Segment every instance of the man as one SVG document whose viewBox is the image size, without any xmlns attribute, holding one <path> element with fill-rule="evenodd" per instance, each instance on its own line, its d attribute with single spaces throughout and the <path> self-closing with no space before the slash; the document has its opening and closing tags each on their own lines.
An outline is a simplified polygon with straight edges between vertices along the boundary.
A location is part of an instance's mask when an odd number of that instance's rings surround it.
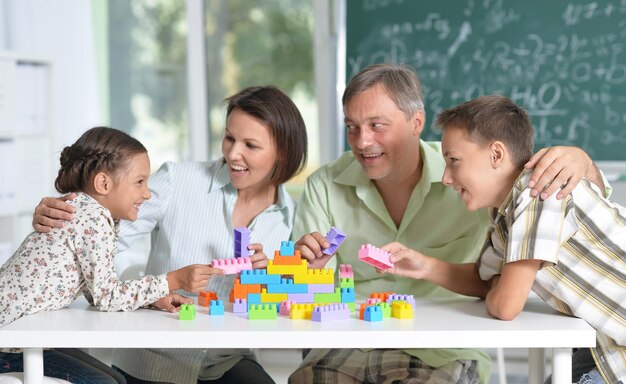
<svg viewBox="0 0 626 384">
<path fill-rule="evenodd" d="M 427 143 L 419 140 L 426 120 L 421 87 L 416 74 L 408 67 L 390 64 L 377 64 L 366 68 L 354 77 L 347 86 L 342 99 L 348 138 L 352 151 L 345 153 L 336 161 L 321 168 L 308 178 L 297 212 L 292 235 L 302 255 L 313 268 L 336 267 L 336 263 L 348 263 L 353 265 L 357 297 L 362 299 L 372 292 L 390 291 L 418 296 L 443 296 L 451 293 L 428 282 L 384 274 L 377 274 L 374 268 L 358 261 L 357 256 L 360 245 L 367 243 L 381 245 L 395 241 L 432 256 L 454 263 L 468 262 L 476 258 L 486 234 L 488 219 L 485 211 L 467 212 L 457 192 L 442 184 L 441 179 L 445 167 L 438 143 Z M 481 351 L 465 349 L 414 350 L 312 350 L 289 380 L 294 383 L 335 383 L 403 381 L 411 379 L 420 383 L 472 383 L 488 381 L 490 366 L 489 357 Z M 578 148 L 553 148 L 535 155 L 526 166 L 535 168 L 533 194 L 546 198 L 562 185 L 567 185 L 557 196 L 563 198 L 584 175 L 603 188 L 599 173 L 587 155 Z M 329 246 L 321 233 L 309 231 L 326 231 L 331 225 L 341 229 L 349 235 L 334 256 L 323 255 L 321 251 Z"/>
</svg>

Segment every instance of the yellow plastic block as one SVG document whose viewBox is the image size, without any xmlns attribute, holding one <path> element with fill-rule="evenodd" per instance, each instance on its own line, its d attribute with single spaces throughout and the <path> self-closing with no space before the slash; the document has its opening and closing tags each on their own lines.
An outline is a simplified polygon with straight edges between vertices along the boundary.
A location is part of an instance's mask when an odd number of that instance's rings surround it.
<svg viewBox="0 0 626 384">
<path fill-rule="evenodd" d="M 268 261 L 267 270 L 267 274 L 280 275 L 288 275 L 305 274 L 307 270 L 307 265 L 306 260 L 302 259 L 299 265 L 275 265 L 272 259 Z M 334 281 L 331 282 L 334 283 Z"/>
<path fill-rule="evenodd" d="M 295 275 L 294 273 L 294 284 L 334 284 L 334 273 L 333 269 L 307 269 L 306 273 Z"/>
<path fill-rule="evenodd" d="M 292 320 L 311 319 L 313 310 L 316 307 L 320 305 L 316 303 L 295 303 L 297 304 L 292 304 L 290 313 L 290 317 Z"/>
<path fill-rule="evenodd" d="M 413 309 L 411 305 L 405 302 L 396 301 L 392 303 L 391 307 L 391 311 L 392 317 L 400 319 L 412 319 L 414 316 Z"/>
<path fill-rule="evenodd" d="M 261 302 L 264 303 L 279 303 L 283 301 L 288 300 L 288 294 L 286 293 L 267 293 L 265 288 L 263 288 L 260 295 L 261 297 Z"/>
</svg>

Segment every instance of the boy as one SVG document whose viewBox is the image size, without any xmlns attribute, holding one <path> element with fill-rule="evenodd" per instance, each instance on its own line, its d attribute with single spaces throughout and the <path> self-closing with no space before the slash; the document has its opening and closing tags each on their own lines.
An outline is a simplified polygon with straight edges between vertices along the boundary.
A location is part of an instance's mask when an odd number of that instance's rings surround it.
<svg viewBox="0 0 626 384">
<path fill-rule="evenodd" d="M 507 98 L 500 96 L 483 96 L 442 112 L 436 122 L 443 129 L 442 150 L 446 164 L 442 182 L 459 192 L 469 211 L 489 207 L 492 224 L 478 262 L 466 264 L 452 264 L 409 249 L 398 243 L 391 243 L 382 248 L 392 253 L 394 266 L 385 272 L 427 280 L 457 293 L 485 298 L 487 310 L 492 316 L 504 320 L 512 320 L 521 312 L 531 289 L 550 305 L 561 312 L 583 318 L 597 330 L 597 347 L 592 350 L 593 360 L 580 373 L 585 383 L 626 383 L 626 209 L 605 199 L 596 186 L 584 179 L 565 199 L 558 200 L 553 196 L 544 201 L 531 197 L 528 185 L 530 173 L 522 170 L 533 151 L 533 129 L 526 112 Z M 575 371 L 580 368 L 575 355 L 573 366 Z"/>
</svg>

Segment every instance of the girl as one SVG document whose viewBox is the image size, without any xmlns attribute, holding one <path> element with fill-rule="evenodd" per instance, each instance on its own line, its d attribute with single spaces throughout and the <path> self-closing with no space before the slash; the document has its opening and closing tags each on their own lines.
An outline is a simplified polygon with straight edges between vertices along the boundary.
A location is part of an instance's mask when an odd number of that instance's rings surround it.
<svg viewBox="0 0 626 384">
<path fill-rule="evenodd" d="M 60 156 L 61 167 L 55 182 L 56 189 L 61 193 L 78 192 L 77 197 L 70 202 L 74 209 L 74 217 L 71 222 L 46 234 L 33 233 L 27 237 L 17 251 L 0 269 L 0 326 L 4 326 L 25 315 L 67 307 L 81 292 L 94 306 L 103 311 L 129 311 L 148 305 L 174 312 L 181 303 L 192 303 L 191 299 L 168 292 L 182 287 L 177 283 L 186 272 L 182 270 L 132 281 L 120 281 L 116 275 L 113 260 L 117 250 L 119 220 L 136 221 L 141 204 L 152 197 L 147 185 L 150 167 L 147 151 L 139 141 L 120 131 L 111 128 L 97 127 L 87 131 L 71 146 L 65 147 Z M 110 373 L 100 372 L 101 367 L 93 366 L 91 359 L 77 351 L 58 350 L 44 352 L 44 374 L 74 382 L 116 382 Z M 22 371 L 20 350 L 0 351 L 0 372 Z"/>
</svg>

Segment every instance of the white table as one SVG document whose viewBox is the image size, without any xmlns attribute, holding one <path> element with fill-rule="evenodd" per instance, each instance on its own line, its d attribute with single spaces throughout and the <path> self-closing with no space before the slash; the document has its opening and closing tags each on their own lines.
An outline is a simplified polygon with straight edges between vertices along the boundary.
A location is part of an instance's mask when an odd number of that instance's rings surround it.
<svg viewBox="0 0 626 384">
<path fill-rule="evenodd" d="M 544 350 L 551 349 L 553 353 L 553 382 L 560 384 L 571 383 L 571 348 L 595 346 L 595 330 L 583 320 L 559 314 L 540 301 L 531 300 L 515 320 L 509 322 L 492 319 L 486 312 L 483 300 L 461 299 L 416 300 L 415 318 L 411 320 L 386 319 L 382 322 L 372 323 L 359 320 L 356 313 L 348 320 L 320 323 L 307 320 L 292 320 L 279 316 L 278 320 L 249 320 L 244 316 L 227 311 L 224 316 L 209 316 L 207 307 L 197 307 L 197 318 L 192 321 L 180 321 L 177 314 L 142 309 L 135 312 L 99 312 L 80 299 L 68 308 L 24 317 L 0 329 L 0 347 L 17 347 L 26 348 L 24 355 L 26 384 L 41 383 L 43 375 L 43 347 L 106 348 L 373 348 L 529 348 L 529 382 L 539 384 L 544 380 Z"/>
</svg>

